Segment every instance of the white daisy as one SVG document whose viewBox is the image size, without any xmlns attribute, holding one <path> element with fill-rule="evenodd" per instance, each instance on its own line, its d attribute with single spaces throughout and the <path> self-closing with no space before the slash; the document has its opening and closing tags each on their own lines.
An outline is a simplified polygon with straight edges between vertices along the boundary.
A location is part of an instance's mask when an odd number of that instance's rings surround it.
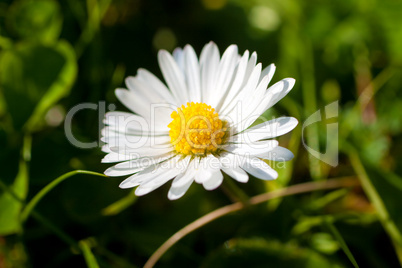
<svg viewBox="0 0 402 268">
<path fill-rule="evenodd" d="M 108 153 L 101 162 L 108 163 L 121 162 L 105 171 L 107 176 L 120 176 L 131 175 L 120 184 L 120 188 L 129 188 L 138 186 L 135 193 L 141 197 L 173 179 L 168 195 L 168 199 L 177 199 L 184 195 L 194 181 L 203 185 L 205 189 L 212 190 L 220 186 L 223 180 L 223 172 L 238 181 L 244 183 L 248 181 L 248 173 L 260 179 L 267 180 L 277 179 L 278 173 L 263 160 L 286 161 L 293 158 L 292 152 L 278 145 L 277 141 L 271 139 L 291 131 L 298 123 L 296 119 L 291 117 L 280 117 L 249 128 L 252 123 L 264 112 L 285 96 L 293 87 L 295 80 L 291 78 L 284 79 L 267 89 L 276 67 L 272 64 L 262 70 L 261 63 L 256 64 L 257 56 L 255 52 L 250 55 L 247 50 L 240 56 L 236 45 L 229 46 L 221 57 L 216 45 L 211 41 L 203 49 L 199 59 L 190 45 L 175 50 L 172 55 L 164 50 L 159 51 L 158 58 L 160 67 L 167 86 L 151 73 L 143 69 L 139 69 L 137 75 L 126 79 L 127 89 L 115 89 L 116 97 L 129 109 L 135 113 L 119 112 L 108 112 L 105 116 L 105 127 L 102 131 L 103 151 Z"/>
</svg>

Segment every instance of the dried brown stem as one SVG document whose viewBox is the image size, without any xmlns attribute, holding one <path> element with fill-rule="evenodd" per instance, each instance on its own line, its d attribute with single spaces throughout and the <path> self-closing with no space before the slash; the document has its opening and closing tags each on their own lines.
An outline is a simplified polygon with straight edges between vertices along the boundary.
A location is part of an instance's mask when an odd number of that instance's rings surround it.
<svg viewBox="0 0 402 268">
<path fill-rule="evenodd" d="M 295 185 L 282 189 L 262 194 L 250 198 L 248 204 L 253 205 L 259 204 L 275 198 L 283 197 L 298 194 L 321 190 L 325 190 L 337 188 L 348 187 L 359 185 L 359 181 L 350 176 L 345 178 L 331 179 L 324 181 L 303 183 Z M 167 250 L 188 234 L 213 221 L 223 216 L 233 212 L 238 211 L 245 207 L 244 203 L 238 202 L 217 209 L 201 217 L 186 226 L 177 232 L 158 248 L 148 260 L 144 266 L 144 268 L 152 268 Z"/>
</svg>

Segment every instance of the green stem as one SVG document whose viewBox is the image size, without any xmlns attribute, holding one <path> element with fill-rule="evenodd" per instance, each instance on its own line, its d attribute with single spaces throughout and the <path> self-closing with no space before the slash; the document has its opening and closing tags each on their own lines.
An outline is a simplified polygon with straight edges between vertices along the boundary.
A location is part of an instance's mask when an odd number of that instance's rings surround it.
<svg viewBox="0 0 402 268">
<path fill-rule="evenodd" d="M 184 227 L 173 235 L 160 246 L 147 261 L 144 266 L 144 268 L 152 268 L 164 253 L 181 239 L 190 233 L 219 218 L 226 215 L 242 209 L 246 207 L 243 203 L 238 202 L 217 209 L 201 217 Z M 326 190 L 344 187 L 351 187 L 357 185 L 356 180 L 351 180 L 347 178 L 345 179 L 331 179 L 319 182 L 311 182 L 290 186 L 289 187 L 266 193 L 249 198 L 249 205 L 255 205 L 277 198 L 321 190 Z"/>
<path fill-rule="evenodd" d="M 25 162 L 29 162 L 31 160 L 31 156 L 32 140 L 32 136 L 28 134 L 24 135 L 23 143 L 22 154 L 22 158 Z"/>
<path fill-rule="evenodd" d="M 127 208 L 131 205 L 137 200 L 137 196 L 133 193 L 136 191 L 132 190 L 124 197 L 109 205 L 105 208 L 102 211 L 102 215 L 107 216 L 115 215 L 119 213 Z"/>
<path fill-rule="evenodd" d="M 75 51 L 78 59 L 81 56 L 85 48 L 93 39 L 100 28 L 100 23 L 106 13 L 111 2 L 111 0 L 105 0 L 101 1 L 93 0 L 87 0 L 87 6 L 88 18 L 87 23 L 80 36 L 75 46 Z"/>
<path fill-rule="evenodd" d="M 98 176 L 107 177 L 103 174 L 99 173 L 90 171 L 80 170 L 75 170 L 62 175 L 57 178 L 51 182 L 46 186 L 38 193 L 37 193 L 25 207 L 20 216 L 21 218 L 21 222 L 24 222 L 28 217 L 38 202 L 51 190 L 60 183 L 66 179 L 72 176 L 79 174 L 85 174 Z"/>
<path fill-rule="evenodd" d="M 32 211 L 31 213 L 34 218 L 39 222 L 48 228 L 62 240 L 68 244 L 78 252 L 80 251 L 80 250 L 77 244 L 74 239 L 73 239 L 52 223 L 40 214 L 38 212 Z M 25 201 L 22 199 L 11 189 L 0 180 L 0 188 L 1 188 L 6 192 L 12 196 L 15 200 L 21 203 Z"/>
<path fill-rule="evenodd" d="M 10 189 L 10 187 L 5 184 L 2 180 L 1 178 L 0 181 L 0 187 L 4 192 L 9 194 L 16 200 L 22 203 L 24 202 L 14 191 Z"/>
<path fill-rule="evenodd" d="M 240 202 L 245 205 L 248 205 L 249 199 L 248 195 L 241 189 L 237 186 L 231 178 L 225 178 L 223 181 L 222 185 L 222 189 L 229 198 L 234 202 Z"/>
<path fill-rule="evenodd" d="M 79 243 L 79 245 L 83 254 L 88 268 L 99 268 L 99 264 L 98 264 L 96 259 L 91 250 L 91 248 L 90 241 L 86 240 L 81 240 Z"/>
<path fill-rule="evenodd" d="M 316 87 L 314 73 L 314 66 L 313 49 L 311 43 L 307 41 L 301 43 L 304 48 L 304 52 L 300 59 L 301 67 L 301 74 L 303 78 L 302 83 L 303 102 L 305 107 L 306 117 L 311 115 L 317 111 L 316 91 Z M 317 124 L 311 124 L 306 130 L 306 141 L 308 146 L 317 150 L 319 149 L 319 130 Z M 311 154 L 308 154 L 309 162 L 309 168 L 311 175 L 314 180 L 322 179 L 322 176 L 320 160 L 316 158 Z"/>
<path fill-rule="evenodd" d="M 352 166 L 357 174 L 363 188 L 365 192 L 375 207 L 379 217 L 379 219 L 383 227 L 390 237 L 392 241 L 396 251 L 400 263 L 402 266 L 402 237 L 400 232 L 398 228 L 394 222 L 391 218 L 387 210 L 385 205 L 382 200 L 369 178 L 365 169 L 357 153 L 354 148 L 350 147 L 347 150 Z"/>
<path fill-rule="evenodd" d="M 359 268 L 359 267 L 354 257 L 346 243 L 341 235 L 337 229 L 332 222 L 332 221 L 327 218 L 326 218 L 324 222 L 330 231 L 337 240 L 339 243 L 342 249 L 348 258 L 355 268 Z"/>
</svg>

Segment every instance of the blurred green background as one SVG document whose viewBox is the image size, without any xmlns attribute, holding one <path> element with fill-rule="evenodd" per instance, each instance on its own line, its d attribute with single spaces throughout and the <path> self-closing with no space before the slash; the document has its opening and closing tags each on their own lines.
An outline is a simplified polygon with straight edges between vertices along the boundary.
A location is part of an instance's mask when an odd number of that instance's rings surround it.
<svg viewBox="0 0 402 268">
<path fill-rule="evenodd" d="M 352 258 L 362 267 L 399 267 L 402 260 L 402 134 L 402 69 L 402 2 L 394 0 L 341 0 L 337 1 L 255 0 L 138 0 L 34 1 L 26 0 L 14 1 L 0 0 L 0 267 L 116 267 L 141 267 L 149 257 L 168 237 L 187 224 L 205 214 L 231 202 L 221 189 L 210 192 L 203 190 L 200 185 L 193 185 L 185 196 L 173 202 L 166 198 L 169 183 L 144 197 L 136 198 L 131 191 L 117 188 L 122 178 L 107 178 L 82 174 L 71 177 L 47 193 L 25 222 L 21 221 L 24 206 L 46 185 L 66 172 L 81 169 L 102 173 L 109 165 L 99 163 L 104 155 L 99 148 L 79 149 L 70 144 L 64 134 L 64 117 L 71 108 L 80 103 L 115 103 L 118 111 L 127 109 L 115 99 L 114 88 L 124 87 L 124 77 L 136 74 L 138 67 L 146 68 L 161 78 L 156 55 L 158 50 L 191 44 L 199 54 L 204 44 L 213 40 L 222 52 L 229 44 L 237 44 L 241 53 L 246 49 L 257 52 L 259 61 L 265 66 L 274 62 L 277 67 L 274 82 L 286 77 L 295 77 L 296 85 L 290 94 L 264 116 L 290 115 L 299 119 L 300 124 L 293 132 L 280 138 L 279 143 L 295 152 L 295 159 L 279 170 L 280 176 L 277 181 L 267 183 L 253 178 L 245 185 L 237 184 L 250 196 L 304 182 L 346 177 L 359 180 L 363 187 L 317 192 L 275 200 L 221 218 L 192 233 L 170 249 L 156 267 L 353 267 Z M 302 145 L 302 125 L 305 119 L 316 111 L 337 100 L 340 106 L 338 119 L 330 121 L 339 125 L 339 165 L 332 167 L 312 157 Z M 74 136 L 82 142 L 98 141 L 99 137 L 99 110 L 86 109 L 77 113 L 72 122 Z M 304 139 L 311 148 L 325 152 L 326 144 L 326 124 L 324 120 L 305 129 Z M 345 253 L 345 243 L 353 257 Z"/>
</svg>

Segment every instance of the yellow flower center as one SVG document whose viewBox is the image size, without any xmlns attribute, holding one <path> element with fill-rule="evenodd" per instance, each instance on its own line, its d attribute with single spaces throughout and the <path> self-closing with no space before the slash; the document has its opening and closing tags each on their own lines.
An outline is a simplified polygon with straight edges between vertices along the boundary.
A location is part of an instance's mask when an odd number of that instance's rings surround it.
<svg viewBox="0 0 402 268">
<path fill-rule="evenodd" d="M 172 144 L 177 152 L 186 155 L 206 155 L 210 153 L 217 153 L 219 146 L 224 143 L 226 128 L 226 121 L 219 120 L 219 116 L 215 109 L 204 103 L 198 103 L 190 102 L 185 106 L 183 105 L 171 114 L 172 121 L 168 126 L 170 129 L 169 133 L 171 145 Z"/>
</svg>

